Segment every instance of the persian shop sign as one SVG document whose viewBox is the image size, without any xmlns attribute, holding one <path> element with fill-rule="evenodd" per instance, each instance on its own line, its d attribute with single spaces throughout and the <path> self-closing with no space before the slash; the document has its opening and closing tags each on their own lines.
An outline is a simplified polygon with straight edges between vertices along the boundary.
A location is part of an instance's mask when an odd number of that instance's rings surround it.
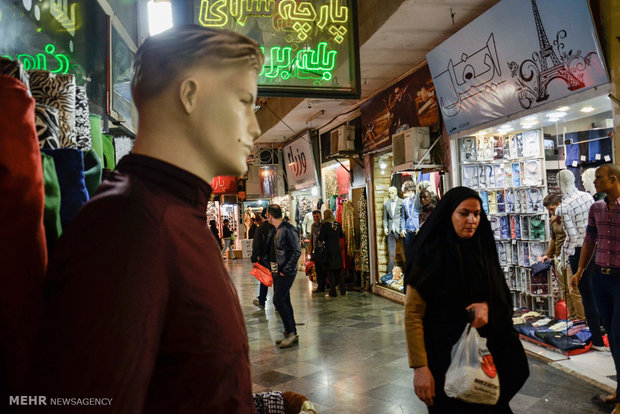
<svg viewBox="0 0 620 414">
<path fill-rule="evenodd" d="M 283 148 L 283 157 L 286 168 L 286 172 L 289 188 L 296 190 L 312 187 L 317 184 L 317 179 L 313 153 L 309 133 L 305 133 L 304 135 Z"/>
<path fill-rule="evenodd" d="M 608 78 L 587 0 L 502 0 L 436 48 L 427 54 L 427 58 L 447 130 L 451 134 L 484 124 L 608 82 Z"/>
<path fill-rule="evenodd" d="M 216 176 L 211 183 L 213 194 L 217 195 L 232 194 L 237 194 L 237 181 L 236 177 L 232 176 Z"/>
<path fill-rule="evenodd" d="M 359 64 L 357 42 L 356 0 L 317 0 L 309 1 L 287 0 L 196 0 L 196 21 L 202 26 L 232 30 L 246 35 L 259 43 L 265 56 L 265 63 L 259 75 L 259 89 L 261 93 L 273 95 L 306 96 L 359 96 Z"/>
<path fill-rule="evenodd" d="M 70 67 L 70 61 L 66 54 L 56 53 L 56 47 L 52 44 L 47 44 L 44 49 L 47 54 L 39 53 L 33 56 L 29 54 L 19 54 L 15 59 L 23 63 L 24 70 L 31 70 L 35 69 L 42 70 L 48 70 L 52 73 L 63 74 L 67 74 Z M 11 60 L 16 60 L 9 55 L 2 55 L 2 57 Z M 52 64 L 48 65 L 48 59 L 50 60 L 55 59 L 54 66 L 52 69 Z"/>
</svg>

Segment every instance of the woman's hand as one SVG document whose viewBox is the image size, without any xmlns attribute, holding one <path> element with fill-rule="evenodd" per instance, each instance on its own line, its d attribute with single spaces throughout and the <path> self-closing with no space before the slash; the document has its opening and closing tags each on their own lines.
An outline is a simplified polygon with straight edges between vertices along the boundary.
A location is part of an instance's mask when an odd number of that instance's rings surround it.
<svg viewBox="0 0 620 414">
<path fill-rule="evenodd" d="M 435 388 L 434 379 L 432 374 L 427 366 L 422 366 L 424 367 L 415 368 L 414 373 L 414 377 L 413 381 L 415 393 L 427 406 L 433 406 L 433 399 L 435 395 Z"/>
<path fill-rule="evenodd" d="M 488 306 L 487 302 L 482 302 L 480 303 L 474 303 L 468 306 L 466 309 L 467 310 L 473 309 L 474 313 L 474 318 L 472 322 L 471 321 L 471 326 L 475 328 L 479 328 L 485 326 L 488 322 Z"/>
</svg>

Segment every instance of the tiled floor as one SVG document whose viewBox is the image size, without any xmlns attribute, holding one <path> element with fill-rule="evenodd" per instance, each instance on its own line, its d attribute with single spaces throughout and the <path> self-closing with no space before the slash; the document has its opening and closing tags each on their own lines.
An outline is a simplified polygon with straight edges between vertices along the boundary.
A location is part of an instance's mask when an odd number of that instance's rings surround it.
<svg viewBox="0 0 620 414">
<path fill-rule="evenodd" d="M 321 414 L 369 413 L 373 414 L 410 413 L 426 413 L 425 405 L 414 395 L 412 384 L 413 375 L 408 366 L 403 328 L 403 306 L 368 293 L 350 292 L 346 297 L 329 298 L 311 293 L 312 286 L 303 273 L 299 273 L 291 291 L 291 296 L 300 338 L 298 346 L 283 350 L 278 349 L 273 342 L 281 336 L 282 326 L 271 301 L 272 290 L 265 310 L 260 310 L 251 304 L 258 292 L 258 282 L 249 274 L 250 266 L 249 259 L 229 261 L 232 277 L 237 287 L 247 325 L 254 391 L 275 390 L 289 390 L 301 393 L 313 401 Z M 612 408 L 596 406 L 590 399 L 603 391 L 567 373 L 531 359 L 531 375 L 527 383 L 511 404 L 515 413 L 531 414 L 546 413 L 610 413 Z"/>
</svg>

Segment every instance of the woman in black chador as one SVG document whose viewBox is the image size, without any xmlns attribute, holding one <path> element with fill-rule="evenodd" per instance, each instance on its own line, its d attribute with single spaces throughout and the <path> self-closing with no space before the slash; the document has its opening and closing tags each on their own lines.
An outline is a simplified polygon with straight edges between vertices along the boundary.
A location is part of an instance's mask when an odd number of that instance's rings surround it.
<svg viewBox="0 0 620 414">
<path fill-rule="evenodd" d="M 346 295 L 346 287 L 344 283 L 344 277 L 342 272 L 343 266 L 343 260 L 340 242 L 340 239 L 344 237 L 342 227 L 335 219 L 332 211 L 328 209 L 323 214 L 323 222 L 320 228 L 318 238 L 324 245 L 324 250 L 322 254 L 323 268 L 327 275 L 330 285 L 330 289 L 329 296 L 333 297 L 337 296 L 336 292 L 336 283 L 339 284 L 341 295 Z"/>
<path fill-rule="evenodd" d="M 527 359 L 511 320 L 513 310 L 509 290 L 499 263 L 492 231 L 488 219 L 481 207 L 482 203 L 477 193 L 469 188 L 457 187 L 446 193 L 420 230 L 407 256 L 413 258 L 408 264 L 405 281 L 407 287 L 405 311 L 405 326 L 410 367 L 414 368 L 414 387 L 416 395 L 427 404 L 430 413 L 511 413 L 509 402 L 523 385 L 529 374 Z M 444 389 L 445 374 L 450 364 L 452 347 L 460 338 L 469 320 L 470 312 L 473 316 L 472 326 L 477 327 L 481 336 L 488 339 L 487 344 L 495 362 L 500 382 L 500 398 L 495 406 L 466 403 L 446 396 Z"/>
</svg>

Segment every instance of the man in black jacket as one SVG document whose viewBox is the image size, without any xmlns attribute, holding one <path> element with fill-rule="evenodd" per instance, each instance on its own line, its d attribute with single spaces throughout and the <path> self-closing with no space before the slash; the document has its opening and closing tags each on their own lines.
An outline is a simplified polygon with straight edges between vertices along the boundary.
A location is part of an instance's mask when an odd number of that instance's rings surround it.
<svg viewBox="0 0 620 414">
<path fill-rule="evenodd" d="M 253 239 L 253 243 L 251 261 L 253 263 L 259 263 L 269 269 L 270 268 L 269 245 L 272 240 L 275 233 L 275 228 L 264 218 L 257 214 L 256 217 L 262 220 L 255 233 Z M 264 309 L 268 291 L 268 287 L 260 282 L 259 291 L 259 295 L 253 302 L 254 305 L 263 309 Z"/>
<path fill-rule="evenodd" d="M 296 277 L 298 260 L 301 254 L 301 248 L 298 234 L 296 229 L 290 223 L 283 221 L 281 207 L 275 203 L 269 206 L 267 213 L 267 219 L 276 229 L 273 242 L 271 246 L 272 254 L 276 258 L 276 262 L 271 262 L 271 269 L 274 281 L 274 293 L 273 302 L 282 320 L 284 327 L 284 337 L 276 342 L 281 349 L 290 347 L 298 342 L 298 338 L 293 308 L 290 299 L 290 290 Z"/>
</svg>

